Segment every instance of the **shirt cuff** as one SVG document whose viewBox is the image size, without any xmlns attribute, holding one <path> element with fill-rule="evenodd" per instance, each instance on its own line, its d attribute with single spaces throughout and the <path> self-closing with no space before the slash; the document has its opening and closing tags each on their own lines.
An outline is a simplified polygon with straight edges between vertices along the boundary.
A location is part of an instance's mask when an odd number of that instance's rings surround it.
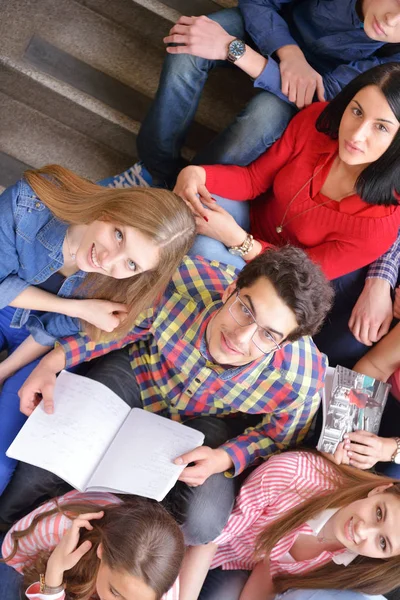
<svg viewBox="0 0 400 600">
<path fill-rule="evenodd" d="M 294 103 L 290 102 L 287 96 L 282 93 L 281 88 L 281 76 L 279 66 L 277 62 L 269 56 L 268 58 L 267 64 L 264 69 L 261 73 L 254 81 L 254 87 L 263 89 L 272 93 L 278 97 L 282 100 L 294 106 Z"/>
<path fill-rule="evenodd" d="M 35 340 L 35 341 L 43 346 L 48 346 L 53 347 L 56 341 L 56 338 L 48 333 L 45 328 L 39 317 L 31 314 L 26 324 L 26 327 L 29 331 Z"/>
<path fill-rule="evenodd" d="M 41 583 L 37 582 L 30 585 L 26 591 L 26 596 L 31 600 L 61 600 L 65 598 L 65 592 L 66 591 L 62 590 L 53 594 L 45 594 L 40 592 L 40 584 Z"/>
</svg>

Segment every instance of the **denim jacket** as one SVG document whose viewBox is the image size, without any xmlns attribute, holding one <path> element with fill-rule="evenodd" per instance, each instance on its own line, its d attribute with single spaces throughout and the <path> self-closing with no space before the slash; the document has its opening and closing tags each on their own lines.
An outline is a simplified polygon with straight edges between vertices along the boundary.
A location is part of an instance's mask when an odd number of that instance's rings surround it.
<svg viewBox="0 0 400 600">
<path fill-rule="evenodd" d="M 63 266 L 62 247 L 68 225 L 53 216 L 51 212 L 38 198 L 25 180 L 20 181 L 4 191 L 0 196 L 0 309 L 6 306 L 30 285 L 39 286 Z M 52 345 L 56 339 L 79 331 L 79 320 L 57 313 L 44 313 L 17 308 L 11 323 L 11 327 L 19 328 L 26 326 L 37 342 L 43 345 Z M 72 297 L 86 275 L 84 271 L 79 271 L 64 280 L 57 294 L 63 297 Z"/>
</svg>

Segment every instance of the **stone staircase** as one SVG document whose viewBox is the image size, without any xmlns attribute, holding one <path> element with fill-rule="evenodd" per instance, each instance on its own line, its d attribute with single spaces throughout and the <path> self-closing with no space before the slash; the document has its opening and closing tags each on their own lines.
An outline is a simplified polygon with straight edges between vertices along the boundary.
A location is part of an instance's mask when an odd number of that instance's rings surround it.
<svg viewBox="0 0 400 600">
<path fill-rule="evenodd" d="M 99 179 L 126 169 L 137 160 L 135 139 L 142 120 L 155 93 L 165 51 L 162 39 L 180 14 L 198 15 L 210 13 L 236 3 L 232 0 L 93 0 L 0 0 L 0 187 L 4 188 L 19 178 L 25 168 L 41 166 L 48 163 L 59 163 L 88 178 Z M 238 70 L 220 70 L 211 76 L 184 151 L 188 158 L 231 120 L 249 98 L 252 88 L 251 80 Z"/>
</svg>

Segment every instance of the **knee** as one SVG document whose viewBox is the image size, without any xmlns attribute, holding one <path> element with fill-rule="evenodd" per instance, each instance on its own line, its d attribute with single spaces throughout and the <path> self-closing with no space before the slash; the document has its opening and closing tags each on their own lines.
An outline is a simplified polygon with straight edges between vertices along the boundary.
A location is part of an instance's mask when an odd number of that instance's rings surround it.
<svg viewBox="0 0 400 600">
<path fill-rule="evenodd" d="M 265 136 L 272 136 L 274 140 L 279 138 L 296 112 L 296 108 L 284 101 L 272 93 L 268 92 L 261 92 L 252 98 L 245 110 L 239 118 L 247 119 L 248 125 L 252 124 L 254 127 L 254 131 L 262 131 Z"/>
<path fill-rule="evenodd" d="M 211 475 L 205 483 L 197 488 L 192 496 L 188 506 L 185 521 L 182 527 L 186 545 L 200 545 L 208 543 L 214 540 L 221 532 L 226 524 L 233 507 L 235 496 L 235 484 L 233 480 L 225 477 L 223 473 Z"/>
<path fill-rule="evenodd" d="M 178 85 L 190 83 L 192 80 L 193 76 L 199 72 L 208 71 L 213 66 L 214 62 L 203 58 L 186 54 L 167 54 L 167 55 L 164 61 L 162 74 L 161 78 L 165 80 L 168 85 Z"/>
</svg>

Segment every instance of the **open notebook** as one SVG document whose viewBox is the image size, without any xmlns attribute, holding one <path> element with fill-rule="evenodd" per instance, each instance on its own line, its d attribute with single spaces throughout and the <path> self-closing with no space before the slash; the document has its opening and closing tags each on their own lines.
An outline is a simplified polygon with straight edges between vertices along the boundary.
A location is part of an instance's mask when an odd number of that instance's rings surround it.
<svg viewBox="0 0 400 600">
<path fill-rule="evenodd" d="M 7 456 L 51 471 L 80 491 L 106 491 L 141 495 L 161 501 L 176 482 L 184 467 L 175 465 L 172 460 L 202 444 L 205 438 L 202 433 L 179 423 L 141 409 L 132 409 L 113 392 L 102 384 L 87 378 L 63 371 L 57 379 L 54 395 L 54 414 L 47 415 L 40 404 L 28 419 L 7 451 Z"/>
</svg>

